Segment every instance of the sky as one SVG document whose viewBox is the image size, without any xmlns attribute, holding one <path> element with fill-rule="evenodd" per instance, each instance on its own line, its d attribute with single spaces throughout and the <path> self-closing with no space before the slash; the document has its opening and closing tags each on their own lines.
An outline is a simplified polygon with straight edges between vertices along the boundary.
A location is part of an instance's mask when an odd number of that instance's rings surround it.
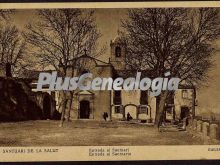
<svg viewBox="0 0 220 165">
<path fill-rule="evenodd" d="M 197 109 L 198 113 L 201 112 L 205 112 L 214 111 L 214 113 L 219 113 L 220 115 L 220 52 L 216 52 L 213 59 L 215 66 L 209 72 L 209 77 L 210 77 L 208 81 L 204 82 L 204 86 L 200 87 L 200 88 L 197 92 L 198 105 L 199 105 Z M 114 39 L 117 35 L 118 31 L 120 28 L 121 19 L 126 18 L 126 9 L 97 9 L 95 10 L 95 14 L 97 25 L 99 30 L 102 35 L 100 39 L 99 40 L 100 46 L 105 45 L 107 46 L 107 49 L 104 55 L 100 56 L 99 58 L 104 61 L 107 61 L 110 56 L 110 41 Z M 36 11 L 34 10 L 28 9 L 30 10 L 17 10 L 16 14 L 12 17 L 12 20 L 17 27 L 22 30 L 28 22 L 33 22 L 36 18 L 37 20 Z M 218 48 L 220 48 L 220 40 L 218 41 L 217 42 Z"/>
<path fill-rule="evenodd" d="M 102 57 L 98 57 L 105 61 L 109 61 L 108 60 L 110 53 L 110 41 L 114 39 L 117 36 L 119 28 L 120 28 L 121 20 L 122 19 L 126 17 L 126 9 L 119 9 L 121 10 L 115 9 L 95 9 L 95 12 L 94 17 L 96 18 L 96 22 L 99 30 L 102 36 L 100 38 L 98 42 L 99 42 L 99 46 L 101 47 L 105 45 L 107 46 L 107 49 L 105 53 Z M 37 19 L 37 14 L 36 10 L 32 10 L 30 9 L 28 10 L 17 10 L 15 15 L 12 18 L 13 23 L 21 30 L 25 28 L 25 26 L 28 22 L 32 23 L 33 22 Z"/>
</svg>

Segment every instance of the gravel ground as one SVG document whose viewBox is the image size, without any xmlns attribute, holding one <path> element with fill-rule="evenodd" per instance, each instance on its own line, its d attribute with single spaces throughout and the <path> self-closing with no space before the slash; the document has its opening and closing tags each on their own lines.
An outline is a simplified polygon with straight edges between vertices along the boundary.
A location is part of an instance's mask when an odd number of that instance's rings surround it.
<svg viewBox="0 0 220 165">
<path fill-rule="evenodd" d="M 136 146 L 145 145 L 193 145 L 204 144 L 201 139 L 192 135 L 186 131 L 177 131 L 174 129 L 167 130 L 160 132 L 152 126 L 144 124 L 138 124 L 123 122 L 110 122 L 87 120 L 76 120 L 69 122 L 65 122 L 62 128 L 58 127 L 60 121 L 44 120 L 46 121 L 40 120 L 42 121 L 31 121 L 8 123 L 0 123 L 0 146 L 90 146 L 88 145 L 95 146 L 99 145 L 102 146 L 113 146 L 138 145 Z"/>
</svg>

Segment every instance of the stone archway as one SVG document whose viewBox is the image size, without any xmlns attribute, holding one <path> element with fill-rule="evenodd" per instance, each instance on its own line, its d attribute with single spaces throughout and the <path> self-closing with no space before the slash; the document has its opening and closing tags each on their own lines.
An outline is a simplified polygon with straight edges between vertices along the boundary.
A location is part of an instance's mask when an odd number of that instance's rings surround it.
<svg viewBox="0 0 220 165">
<path fill-rule="evenodd" d="M 50 119 L 51 117 L 51 101 L 50 96 L 46 95 L 45 94 L 43 101 L 43 119 Z"/>
<path fill-rule="evenodd" d="M 125 105 L 124 109 L 125 117 L 127 117 L 127 113 L 129 113 L 133 119 L 137 119 L 138 117 L 138 110 L 136 105 L 132 104 L 128 104 L 126 105 Z"/>
<path fill-rule="evenodd" d="M 90 117 L 90 102 L 86 100 L 82 100 L 81 102 L 80 100 L 79 116 L 80 119 L 89 119 Z"/>
</svg>

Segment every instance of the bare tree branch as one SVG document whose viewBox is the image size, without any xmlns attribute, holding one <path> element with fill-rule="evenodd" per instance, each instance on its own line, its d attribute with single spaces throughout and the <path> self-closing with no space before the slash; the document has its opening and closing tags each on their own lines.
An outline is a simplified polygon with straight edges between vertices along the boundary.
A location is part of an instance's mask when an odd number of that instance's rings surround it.
<svg viewBox="0 0 220 165">
<path fill-rule="evenodd" d="M 25 64 L 24 56 L 26 53 L 26 44 L 24 38 L 23 39 L 18 29 L 14 26 L 7 24 L 3 24 L 5 25 L 0 25 L 1 26 L 0 29 L 0 63 L 4 64 L 9 63 L 11 64 L 12 68 L 12 73 L 18 75 L 19 75 L 20 71 Z"/>
<path fill-rule="evenodd" d="M 122 21 L 122 26 L 124 29 L 124 34 L 127 44 L 127 65 L 132 68 L 138 70 L 151 70 L 155 73 L 154 77 L 163 77 L 165 72 L 170 71 L 172 77 L 179 77 L 185 82 L 191 84 L 200 84 L 207 79 L 207 72 L 213 65 L 212 57 L 217 48 L 213 45 L 214 41 L 219 38 L 220 32 L 220 20 L 219 9 L 215 8 L 199 8 L 195 9 L 175 8 L 159 8 L 155 9 L 137 9 L 129 10 L 127 20 Z M 161 94 L 160 99 L 159 109 L 156 116 L 156 122 L 157 124 L 163 113 L 165 101 L 168 95 L 166 92 Z"/>
</svg>

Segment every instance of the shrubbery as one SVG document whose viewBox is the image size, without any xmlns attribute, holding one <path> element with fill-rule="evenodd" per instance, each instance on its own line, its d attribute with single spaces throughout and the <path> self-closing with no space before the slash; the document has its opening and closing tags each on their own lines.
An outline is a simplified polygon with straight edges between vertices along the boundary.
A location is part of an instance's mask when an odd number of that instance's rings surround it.
<svg viewBox="0 0 220 165">
<path fill-rule="evenodd" d="M 23 84 L 21 80 L 15 80 L 11 78 L 0 78 L 0 106 L 0 121 L 6 122 L 7 121 L 15 121 L 32 120 L 41 119 L 42 117 L 42 112 L 41 108 L 37 105 L 38 104 L 31 99 L 34 99 L 30 97 L 32 90 L 26 91 L 28 88 L 25 87 L 25 83 L 24 82 Z"/>
</svg>

